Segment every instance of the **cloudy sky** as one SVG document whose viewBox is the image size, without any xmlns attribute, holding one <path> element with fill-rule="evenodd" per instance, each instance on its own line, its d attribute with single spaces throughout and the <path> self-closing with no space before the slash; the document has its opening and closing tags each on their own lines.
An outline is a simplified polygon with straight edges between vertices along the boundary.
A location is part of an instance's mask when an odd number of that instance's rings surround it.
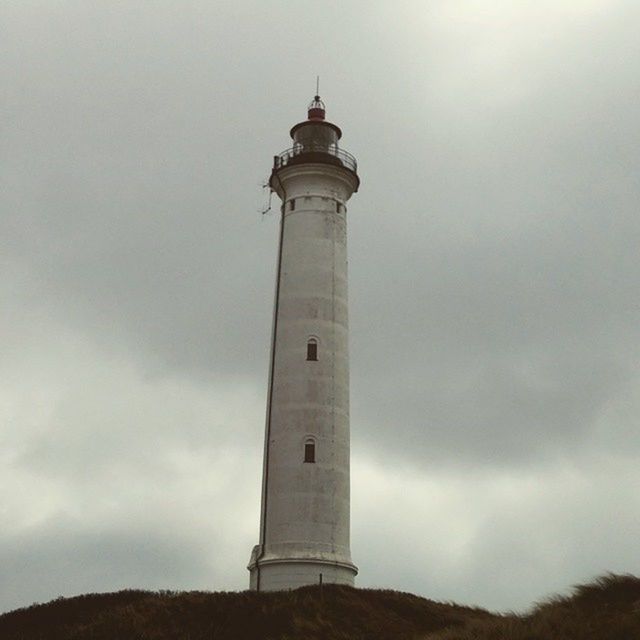
<svg viewBox="0 0 640 640">
<path fill-rule="evenodd" d="M 268 199 L 263 187 L 274 154 L 289 146 L 288 129 L 304 117 L 319 73 L 329 118 L 344 128 L 343 147 L 358 157 L 362 186 L 349 208 L 352 438 L 352 551 L 362 587 L 386 587 L 498 609 L 524 609 L 533 602 L 606 571 L 640 573 L 640 208 L 640 6 L 636 0 L 408 0 L 384 1 L 236 0 L 4 0 L 0 9 L 1 102 L 0 249 L 0 612 L 63 595 L 127 588 L 236 590 L 248 587 L 247 560 L 258 535 L 261 458 L 278 224 L 276 213 L 260 214 Z"/>
</svg>

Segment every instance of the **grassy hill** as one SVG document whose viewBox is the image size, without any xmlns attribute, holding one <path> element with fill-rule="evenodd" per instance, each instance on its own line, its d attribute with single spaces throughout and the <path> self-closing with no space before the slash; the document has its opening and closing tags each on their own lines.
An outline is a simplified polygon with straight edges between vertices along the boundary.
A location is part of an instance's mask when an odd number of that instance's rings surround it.
<svg viewBox="0 0 640 640">
<path fill-rule="evenodd" d="M 0 639 L 8 640 L 357 640 L 640 640 L 640 578 L 610 575 L 588 585 L 576 587 L 571 596 L 547 601 L 526 615 L 498 615 L 479 609 L 435 602 L 409 594 L 391 591 L 367 590 L 333 586 L 303 588 L 292 592 L 264 593 L 151 592 L 130 590 L 107 594 L 93 594 L 54 601 L 17 610 L 0 616 Z"/>
</svg>

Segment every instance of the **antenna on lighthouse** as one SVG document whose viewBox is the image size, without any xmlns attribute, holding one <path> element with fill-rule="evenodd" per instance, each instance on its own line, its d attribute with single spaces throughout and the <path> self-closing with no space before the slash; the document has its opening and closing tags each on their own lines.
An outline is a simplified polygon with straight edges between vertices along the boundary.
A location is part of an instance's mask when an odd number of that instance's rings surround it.
<svg viewBox="0 0 640 640">
<path fill-rule="evenodd" d="M 316 80 L 316 96 L 320 95 L 319 94 L 319 75 L 317 75 Z"/>
</svg>

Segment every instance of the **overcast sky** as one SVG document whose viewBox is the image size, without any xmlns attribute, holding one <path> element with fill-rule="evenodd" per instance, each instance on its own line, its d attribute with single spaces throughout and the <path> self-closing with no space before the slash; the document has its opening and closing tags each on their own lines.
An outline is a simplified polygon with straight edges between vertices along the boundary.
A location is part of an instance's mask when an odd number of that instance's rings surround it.
<svg viewBox="0 0 640 640">
<path fill-rule="evenodd" d="M 272 156 L 290 145 L 288 129 L 304 117 L 319 73 L 328 117 L 343 128 L 343 147 L 357 156 L 362 184 L 349 206 L 352 441 L 352 555 L 360 570 L 357 586 L 407 590 L 434 599 L 520 611 L 544 597 L 607 571 L 640 573 L 640 498 L 640 6 L 637 0 L 414 0 L 377 1 L 237 0 L 4 0 L 0 5 L 1 108 L 0 237 L 0 612 L 59 596 L 126 588 L 235 590 L 248 588 L 248 555 L 258 539 L 260 478 L 278 222 L 276 213 L 261 214 Z"/>
</svg>

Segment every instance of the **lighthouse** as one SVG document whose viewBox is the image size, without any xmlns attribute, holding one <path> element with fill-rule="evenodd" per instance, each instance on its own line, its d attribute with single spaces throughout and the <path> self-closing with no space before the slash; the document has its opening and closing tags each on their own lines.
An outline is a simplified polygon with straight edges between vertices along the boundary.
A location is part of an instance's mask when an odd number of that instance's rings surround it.
<svg viewBox="0 0 640 640">
<path fill-rule="evenodd" d="M 304 585 L 330 583 L 353 585 L 357 569 L 350 556 L 350 458 L 346 203 L 359 186 L 356 159 L 340 147 L 341 129 L 325 119 L 325 105 L 317 94 L 308 107 L 308 118 L 291 128 L 292 147 L 274 157 L 269 186 L 281 200 L 280 227 L 265 432 L 259 543 L 253 549 L 249 565 L 251 590 L 267 591 L 293 589 Z"/>
</svg>

